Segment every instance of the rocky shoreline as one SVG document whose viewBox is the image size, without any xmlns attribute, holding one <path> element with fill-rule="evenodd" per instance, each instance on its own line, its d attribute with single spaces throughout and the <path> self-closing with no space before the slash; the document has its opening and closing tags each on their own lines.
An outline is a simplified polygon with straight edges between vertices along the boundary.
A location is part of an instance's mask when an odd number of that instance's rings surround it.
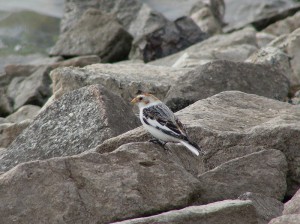
<svg viewBox="0 0 300 224">
<path fill-rule="evenodd" d="M 177 12 L 182 2 L 178 1 L 157 2 L 153 0 L 66 0 L 58 40 L 49 53 L 49 58 L 42 58 L 23 63 L 6 65 L 0 75 L 0 223 L 122 223 L 126 224 L 145 223 L 291 224 L 300 223 L 300 29 L 299 15 L 300 3 L 296 1 L 244 1 L 244 5 L 234 0 L 187 1 L 183 11 Z M 207 152 L 203 156 L 195 157 L 178 144 L 167 143 L 168 150 L 149 142 L 150 137 L 142 127 L 136 115 L 137 111 L 130 103 L 131 98 L 142 92 L 152 92 L 172 109 L 184 124 L 190 137 Z"/>
</svg>

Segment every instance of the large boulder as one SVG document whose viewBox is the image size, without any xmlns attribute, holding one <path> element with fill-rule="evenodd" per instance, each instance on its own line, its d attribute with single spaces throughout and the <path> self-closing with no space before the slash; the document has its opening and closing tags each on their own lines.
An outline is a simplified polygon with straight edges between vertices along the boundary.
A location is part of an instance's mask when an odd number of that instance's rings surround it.
<svg viewBox="0 0 300 224">
<path fill-rule="evenodd" d="M 286 215 L 280 216 L 271 220 L 269 223 L 270 224 L 299 224 L 300 222 L 300 215 L 298 214 L 294 214 L 290 215 Z"/>
<path fill-rule="evenodd" d="M 166 57 L 150 62 L 148 64 L 167 66 L 179 68 L 189 68 L 196 67 L 203 64 L 216 60 L 222 60 L 242 61 L 246 60 L 249 56 L 257 50 L 256 33 L 254 29 L 249 28 L 245 28 L 245 29 L 228 34 L 216 35 L 209 38 L 197 44 L 195 44 L 184 50 Z"/>
<path fill-rule="evenodd" d="M 239 195 L 245 192 L 250 191 L 263 194 L 269 197 L 275 198 L 279 200 L 282 200 L 286 192 L 286 179 L 287 163 L 284 154 L 277 150 L 264 150 L 262 151 L 253 153 L 249 155 L 231 160 L 199 176 L 198 178 L 201 183 L 201 190 L 202 190 L 199 201 L 204 204 L 227 199 L 233 199 L 238 198 Z"/>
<path fill-rule="evenodd" d="M 283 214 L 287 215 L 290 214 L 299 214 L 300 216 L 300 188 L 291 199 L 286 203 L 285 202 Z"/>
<path fill-rule="evenodd" d="M 160 98 L 164 98 L 171 85 L 174 84 L 178 77 L 185 74 L 186 70 L 165 67 L 140 64 L 97 64 L 88 66 L 84 68 L 60 68 L 52 71 L 51 76 L 53 83 L 53 89 L 54 95 L 57 99 L 64 94 L 75 89 L 88 85 L 95 84 L 100 84 L 111 90 L 118 95 L 123 97 L 124 100 L 128 102 L 137 94 L 141 92 L 150 92 L 155 93 L 156 96 Z"/>
<path fill-rule="evenodd" d="M 239 90 L 247 93 L 251 93 L 283 101 L 287 97 L 289 89 L 289 82 L 285 75 L 274 66 L 248 63 L 225 61 L 213 61 L 197 68 L 189 72 L 184 76 L 179 77 L 175 84 L 170 89 L 167 94 L 165 101 L 170 108 L 176 111 L 183 108 L 192 103 L 198 100 L 206 98 L 222 91 L 231 90 Z"/>
<path fill-rule="evenodd" d="M 129 220 L 118 222 L 112 224 L 148 224 L 152 223 L 159 224 L 169 223 L 176 224 L 183 224 L 181 223 L 190 224 L 200 223 L 211 224 L 229 224 L 241 224 L 245 223 L 250 224 L 257 224 L 257 217 L 254 209 L 252 204 L 248 201 L 232 200 L 224 200 L 226 201 L 217 202 L 206 205 L 198 206 L 193 206 L 178 210 L 171 211 L 148 217 Z"/>
<path fill-rule="evenodd" d="M 263 150 L 270 149 L 276 149 L 281 151 L 285 154 L 288 164 L 287 182 L 288 186 L 287 195 L 292 196 L 299 188 L 300 183 L 299 160 L 300 156 L 298 148 L 300 141 L 299 106 L 297 106 L 255 95 L 234 91 L 227 91 L 197 102 L 177 113 L 180 120 L 186 125 L 187 131 L 191 138 L 207 152 L 204 158 L 206 171 L 210 170 L 230 160 Z M 144 141 L 150 138 L 142 128 L 137 128 L 122 135 L 109 139 L 97 148 L 97 152 L 106 151 L 112 151 L 121 145 L 128 142 L 139 141 Z M 191 165 L 190 169 L 198 169 Z M 198 158 L 200 164 L 201 158 L 202 157 Z"/>
<path fill-rule="evenodd" d="M 241 1 L 229 0 L 224 0 L 226 7 L 225 15 L 224 20 L 228 25 L 223 29 L 226 31 L 230 31 L 244 27 L 250 24 L 254 25 L 258 29 L 262 29 L 275 21 L 279 20 L 292 14 L 297 11 L 300 7 L 300 3 L 293 0 L 287 0 L 283 1 L 275 0 L 245 0 Z"/>
<path fill-rule="evenodd" d="M 300 12 L 297 12 L 295 15 L 288 17 L 287 18 L 276 22 L 270 25 L 263 30 L 263 32 L 269 33 L 274 35 L 279 36 L 284 34 L 288 34 L 300 27 Z"/>
<path fill-rule="evenodd" d="M 27 119 L 31 119 L 31 120 L 37 115 L 41 108 L 39 106 L 31 105 L 27 105 L 23 106 L 13 113 L 6 117 L 6 120 L 13 123 L 17 123 Z"/>
<path fill-rule="evenodd" d="M 246 192 L 238 197 L 238 199 L 243 200 L 250 200 L 255 208 L 258 220 L 258 224 L 266 224 L 272 219 L 282 215 L 282 210 L 283 212 L 284 205 L 282 202 L 270 197 L 268 197 L 262 194 L 250 192 Z"/>
<path fill-rule="evenodd" d="M 88 153 L 79 156 L 55 158 L 44 161 L 37 161 L 21 164 L 0 176 L 0 223 L 11 223 L 15 222 L 30 223 L 105 223 L 155 214 L 174 209 L 183 208 L 195 202 L 199 193 L 199 181 L 180 166 L 170 159 L 159 146 L 154 147 L 152 143 L 134 143 L 122 146 L 114 152 L 105 154 L 93 153 Z M 251 204 L 244 202 L 240 202 L 240 206 L 234 205 L 227 211 L 232 211 L 239 208 L 244 211 L 253 211 Z"/>
<path fill-rule="evenodd" d="M 138 122 L 136 117 L 130 108 L 124 103 L 122 99 L 105 88 L 98 85 L 93 85 L 72 92 L 63 96 L 62 98 L 54 102 L 38 115 L 33 121 L 27 129 L 22 132 L 9 147 L 6 153 L 0 157 L 0 170 L 7 170 L 20 163 L 40 159 L 45 159 L 54 157 L 78 154 L 94 147 L 101 143 L 107 139 L 125 132 L 138 126 Z"/>
<path fill-rule="evenodd" d="M 290 58 L 290 62 L 293 73 L 292 76 L 291 83 L 293 86 L 300 85 L 300 48 L 299 50 L 300 42 L 300 28 L 299 28 L 294 31 L 293 32 L 288 34 L 282 35 L 275 39 L 270 43 L 267 45 L 269 46 L 278 48 L 287 54 Z"/>
<path fill-rule="evenodd" d="M 17 123 L 6 123 L 0 124 L 0 148 L 5 148 L 9 146 L 17 137 L 25 129 L 30 125 L 31 121 L 32 120 L 28 119 Z"/>
<path fill-rule="evenodd" d="M 51 80 L 49 76 L 48 66 L 43 66 L 38 68 L 34 73 L 27 77 L 20 76 L 13 78 L 9 85 L 7 89 L 7 93 L 8 97 L 12 100 L 14 109 L 16 110 L 22 106 L 26 104 L 31 104 L 41 106 L 45 103 L 50 96 L 52 92 L 50 88 Z"/>
<path fill-rule="evenodd" d="M 87 9 L 85 12 L 75 25 L 67 31 L 61 34 L 56 44 L 52 49 L 50 53 L 52 55 L 60 55 L 70 57 L 74 56 L 94 54 L 99 55 L 102 62 L 111 62 L 126 59 L 130 51 L 132 38 L 130 34 L 119 24 L 114 15 L 105 13 L 99 10 L 93 9 Z"/>
</svg>

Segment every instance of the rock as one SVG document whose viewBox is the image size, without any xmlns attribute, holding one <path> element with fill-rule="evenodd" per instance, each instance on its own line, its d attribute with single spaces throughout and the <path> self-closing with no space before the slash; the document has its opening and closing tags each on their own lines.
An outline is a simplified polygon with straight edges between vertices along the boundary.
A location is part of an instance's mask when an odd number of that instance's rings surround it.
<svg viewBox="0 0 300 224">
<path fill-rule="evenodd" d="M 190 16 L 193 20 L 200 28 L 203 31 L 211 36 L 217 34 L 222 33 L 223 19 L 223 18 L 225 11 L 225 5 L 223 0 L 211 0 L 209 1 L 199 1 L 195 4 L 191 10 L 190 15 Z"/>
<path fill-rule="evenodd" d="M 98 83 L 104 86 L 123 98 L 128 104 L 133 97 L 140 92 L 150 92 L 155 93 L 156 96 L 160 98 L 164 98 L 171 85 L 178 79 L 178 77 L 185 74 L 186 70 L 140 64 L 94 64 L 81 69 L 77 68 L 60 68 L 52 71 L 51 76 L 53 83 L 53 91 L 56 98 L 58 98 L 66 93 L 84 86 Z"/>
<path fill-rule="evenodd" d="M 269 33 L 273 35 L 278 36 L 285 34 L 289 34 L 293 32 L 295 30 L 300 27 L 300 12 L 297 12 L 295 15 L 288 17 L 282 20 L 280 20 L 270 25 L 263 30 L 264 32 Z"/>
<path fill-rule="evenodd" d="M 4 88 L 0 88 L 0 116 L 5 116 L 13 112 L 13 109 L 10 101 L 6 94 L 6 92 Z"/>
<path fill-rule="evenodd" d="M 234 91 L 227 91 L 199 101 L 177 113 L 178 117 L 186 127 L 188 133 L 191 139 L 197 143 L 206 153 L 204 160 L 206 171 L 213 169 L 222 164 L 230 160 L 263 150 L 272 149 L 276 149 L 281 151 L 285 154 L 288 164 L 287 182 L 288 186 L 287 196 L 292 196 L 299 189 L 300 181 L 299 162 L 300 155 L 297 148 L 300 143 L 300 123 L 299 125 L 300 114 L 297 106 L 255 95 Z M 111 150 L 112 151 L 121 145 L 129 142 L 149 140 L 146 133 L 142 128 L 137 128 L 122 135 L 109 139 L 97 148 L 98 152 Z M 173 151 L 171 146 L 169 151 Z"/>
<path fill-rule="evenodd" d="M 51 50 L 50 55 L 59 55 L 71 57 L 82 55 L 88 55 L 90 54 L 99 56 L 103 62 L 112 62 L 126 59 L 130 50 L 132 38 L 122 27 L 113 15 L 105 13 L 95 9 L 88 9 L 74 26 L 67 31 L 61 34 L 56 44 Z"/>
<path fill-rule="evenodd" d="M 273 198 L 267 197 L 264 195 L 257 193 L 248 192 L 238 197 L 240 198 L 237 199 L 244 200 L 250 200 L 254 206 L 258 217 L 258 224 L 266 224 L 272 219 L 282 215 L 283 207 L 283 203 Z"/>
<path fill-rule="evenodd" d="M 281 70 L 284 75 L 288 78 L 291 84 L 296 83 L 298 82 L 296 77 L 295 77 L 291 68 L 290 61 L 290 57 L 285 53 L 279 49 L 274 47 L 264 47 L 266 48 L 262 48 L 248 58 L 245 62 L 248 62 L 258 64 L 265 64 L 270 65 L 277 68 Z"/>
<path fill-rule="evenodd" d="M 17 111 L 10 115 L 6 117 L 6 120 L 13 123 L 18 123 L 24 120 L 28 119 L 32 120 L 38 113 L 41 108 L 39 106 L 31 105 L 26 105 L 21 107 L 17 110 Z"/>
<path fill-rule="evenodd" d="M 277 37 L 273 35 L 265 32 L 257 32 L 256 34 L 257 44 L 259 47 L 260 48 L 265 47 L 272 41 Z"/>
<path fill-rule="evenodd" d="M 204 204 L 227 199 L 233 199 L 245 192 L 250 191 L 263 194 L 267 196 L 282 200 L 286 192 L 286 179 L 287 163 L 284 154 L 278 150 L 262 150 L 264 151 L 257 152 L 238 158 L 229 161 L 199 176 L 199 180 L 201 183 L 201 195 L 199 201 Z"/>
<path fill-rule="evenodd" d="M 65 3 L 65 10 L 63 18 L 61 22 L 61 32 L 65 32 L 69 30 L 78 23 L 79 19 L 87 9 L 91 8 L 98 9 L 105 12 L 116 15 L 118 22 L 122 24 L 125 29 L 128 29 L 132 21 L 136 19 L 137 14 L 143 5 L 140 1 L 134 0 L 88 0 L 84 1 L 78 0 L 66 0 Z"/>
<path fill-rule="evenodd" d="M 300 214 L 300 188 L 295 194 L 289 201 L 285 203 L 284 208 L 283 214 L 285 215 L 294 214 Z"/>
<path fill-rule="evenodd" d="M 122 99 L 101 86 L 97 85 L 93 85 L 72 92 L 64 96 L 50 105 L 35 118 L 32 123 L 10 146 L 6 154 L 1 156 L 0 163 L 0 168 L 5 171 L 20 163 L 40 159 L 45 159 L 59 156 L 74 155 L 93 148 L 107 139 L 125 132 L 138 126 L 138 122 L 136 117 L 128 106 L 124 103 Z"/>
<path fill-rule="evenodd" d="M 34 72 L 34 73 L 27 77 L 17 77 L 12 80 L 8 87 L 7 92 L 8 97 L 12 98 L 13 103 L 13 107 L 15 110 L 26 104 L 31 104 L 41 106 L 44 104 L 51 94 L 50 83 L 51 85 L 51 80 L 48 74 L 49 72 L 47 66 L 43 66 Z"/>
<path fill-rule="evenodd" d="M 165 101 L 168 106 L 174 111 L 177 111 L 198 100 L 206 98 L 222 91 L 231 90 L 239 90 L 247 93 L 251 93 L 279 100 L 284 100 L 288 94 L 289 88 L 289 83 L 284 74 L 271 66 L 239 62 L 223 61 L 214 61 L 201 66 L 187 73 L 183 76 L 179 77 L 175 84 L 170 89 L 167 94 Z"/>
<path fill-rule="evenodd" d="M 0 149 L 1 147 L 5 148 L 9 146 L 22 131 L 30 125 L 31 121 L 32 120 L 27 119 L 19 123 L 6 123 L 0 124 Z"/>
<path fill-rule="evenodd" d="M 226 7 L 224 21 L 228 24 L 224 29 L 226 32 L 242 28 L 250 24 L 252 24 L 256 29 L 260 30 L 266 27 L 270 24 L 276 21 L 286 17 L 292 14 L 297 11 L 300 7 L 300 3 L 296 2 L 292 0 L 281 1 L 275 0 L 244 0 L 242 5 L 240 2 L 232 0 L 224 0 Z"/>
<path fill-rule="evenodd" d="M 178 210 L 171 211 L 148 217 L 129 220 L 118 222 L 113 223 L 116 224 L 149 224 L 151 223 L 160 224 L 164 223 L 181 224 L 183 223 L 188 224 L 200 223 L 211 224 L 219 223 L 217 224 L 240 224 L 244 223 L 251 224 L 257 224 L 256 215 L 255 211 L 252 204 L 248 201 L 232 200 L 224 200 L 226 201 L 217 202 L 206 205 L 198 206 L 193 206 Z"/>
<path fill-rule="evenodd" d="M 150 27 L 150 30 L 143 31 L 140 35 L 137 36 L 133 42 L 131 50 L 129 56 L 130 59 L 141 59 L 146 62 L 147 62 L 173 54 L 207 38 L 207 35 L 201 31 L 199 27 L 188 17 L 184 17 L 180 18 L 173 22 L 171 22 L 154 14 L 149 8 L 143 7 L 137 16 L 137 23 L 140 23 L 141 20 L 148 25 L 144 27 Z M 152 25 L 152 19 L 156 22 Z M 132 23 L 131 26 L 135 26 L 136 23 Z M 156 20 L 160 21 L 159 24 Z M 149 25 L 146 23 L 150 23 Z"/>
<path fill-rule="evenodd" d="M 58 67 L 71 67 L 69 66 L 78 67 L 82 67 L 93 64 L 100 63 L 101 61 L 100 57 L 96 55 L 89 55 L 85 56 L 80 56 L 76 57 L 66 60 L 54 63 L 50 65 L 51 69 L 54 69 Z"/>
<path fill-rule="evenodd" d="M 182 51 L 155 61 L 148 63 L 154 65 L 158 65 L 174 67 L 195 67 L 209 62 L 215 60 L 230 58 L 232 60 L 238 61 L 242 61 L 246 60 L 249 56 L 257 50 L 256 33 L 254 29 L 247 28 L 242 30 L 234 32 L 230 34 L 216 35 L 205 40 L 197 44 L 193 45 L 186 49 Z"/>
<path fill-rule="evenodd" d="M 291 67 L 293 71 L 293 80 L 291 84 L 292 86 L 296 85 L 300 85 L 300 60 L 299 62 L 300 54 L 300 48 L 299 50 L 300 42 L 300 28 L 298 29 L 297 29 L 293 32 L 287 35 L 283 35 L 277 38 L 267 45 L 269 46 L 278 48 L 284 52 L 290 57 L 290 61 Z"/>
<path fill-rule="evenodd" d="M 110 223 L 116 221 L 138 217 L 146 215 L 151 215 L 170 210 L 187 207 L 197 199 L 199 181 L 190 174 L 183 168 L 169 159 L 161 148 L 150 143 L 134 143 L 122 146 L 115 152 L 103 154 L 89 152 L 78 156 L 55 158 L 44 161 L 37 161 L 21 164 L 0 176 L 0 223 L 7 223 L 17 222 L 28 223 Z M 252 207 L 246 202 L 240 202 L 240 206 L 234 206 L 234 210 L 238 208 L 248 212 Z M 241 208 L 245 205 L 245 210 Z"/>
<path fill-rule="evenodd" d="M 295 214 L 293 215 L 284 215 L 273 219 L 268 223 L 271 224 L 299 224 L 300 222 L 300 216 L 299 214 Z"/>
</svg>

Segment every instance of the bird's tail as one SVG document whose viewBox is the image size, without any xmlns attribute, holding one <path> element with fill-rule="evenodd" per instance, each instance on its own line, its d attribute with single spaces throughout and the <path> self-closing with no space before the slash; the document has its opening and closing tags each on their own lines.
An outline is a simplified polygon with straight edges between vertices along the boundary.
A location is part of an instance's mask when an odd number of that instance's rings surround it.
<svg viewBox="0 0 300 224">
<path fill-rule="evenodd" d="M 199 146 L 195 143 L 183 141 L 181 141 L 182 144 L 194 154 L 197 156 L 199 156 L 200 152 L 201 152 L 203 153 Z"/>
</svg>

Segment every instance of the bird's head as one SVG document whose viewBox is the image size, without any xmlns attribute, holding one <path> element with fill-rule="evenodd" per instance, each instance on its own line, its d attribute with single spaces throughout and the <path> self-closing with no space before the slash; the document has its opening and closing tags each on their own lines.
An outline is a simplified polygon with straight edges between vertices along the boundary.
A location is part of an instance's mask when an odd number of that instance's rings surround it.
<svg viewBox="0 0 300 224">
<path fill-rule="evenodd" d="M 145 93 L 146 94 L 142 94 L 135 97 L 131 102 L 131 103 L 136 104 L 140 107 L 138 108 L 140 108 L 152 105 L 156 103 L 159 103 L 160 101 L 160 100 L 151 94 Z"/>
</svg>

